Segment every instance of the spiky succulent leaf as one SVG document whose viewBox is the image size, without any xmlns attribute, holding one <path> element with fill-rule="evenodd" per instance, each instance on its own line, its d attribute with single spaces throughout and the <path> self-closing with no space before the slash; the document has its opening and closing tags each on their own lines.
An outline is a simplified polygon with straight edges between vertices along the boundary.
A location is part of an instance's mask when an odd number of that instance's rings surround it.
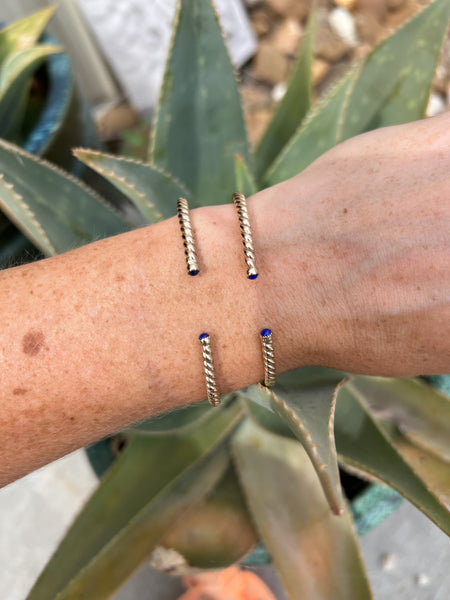
<svg viewBox="0 0 450 600">
<path fill-rule="evenodd" d="M 435 0 L 407 22 L 391 36 L 382 42 L 368 57 L 355 85 L 346 110 L 340 139 L 345 139 L 376 128 L 413 121 L 424 117 L 434 73 L 450 21 L 450 0 Z"/>
<path fill-rule="evenodd" d="M 181 196 L 190 199 L 190 192 L 181 183 L 160 168 L 131 159 L 107 154 L 95 151 L 82 149 L 75 149 L 74 153 L 76 157 L 108 180 L 133 202 L 148 223 L 152 223 L 173 216 L 176 212 L 176 199 Z"/>
<path fill-rule="evenodd" d="M 287 89 L 275 112 L 273 117 L 255 151 L 255 169 L 257 180 L 261 179 L 267 169 L 295 132 L 310 109 L 312 102 L 312 64 L 314 53 L 315 30 L 316 22 L 315 14 L 312 10 L 302 43 L 302 46 L 292 70 Z"/>
<path fill-rule="evenodd" d="M 412 469 L 444 507 L 450 512 L 450 463 L 440 459 L 434 454 L 421 447 L 415 445 L 410 441 L 400 432 L 396 426 L 388 422 L 382 422 L 383 431 L 388 436 L 391 443 Z"/>
<path fill-rule="evenodd" d="M 293 439 L 296 439 L 292 431 L 283 420 L 275 413 L 270 404 L 270 399 L 269 394 L 261 393 L 260 386 L 253 385 L 237 393 L 237 397 L 239 398 L 248 417 L 258 425 L 264 429 L 274 434 Z"/>
<path fill-rule="evenodd" d="M 234 73 L 214 8 L 210 0 L 178 2 L 174 34 L 164 77 L 155 123 L 151 161 L 181 180 L 191 190 L 194 203 L 198 205 L 220 204 L 230 200 L 230 185 L 234 180 L 234 155 L 239 152 L 247 162 L 249 158 L 248 145 L 240 100 Z"/>
<path fill-rule="evenodd" d="M 30 48 L 36 44 L 55 11 L 55 7 L 49 6 L 20 19 L 1 29 L 0 30 L 0 69 L 5 60 L 11 53 Z"/>
<path fill-rule="evenodd" d="M 45 60 L 48 56 L 62 51 L 59 47 L 50 45 L 39 45 L 34 47 L 25 49 L 12 54 L 4 61 L 0 71 L 0 137 L 8 138 L 12 138 L 18 134 L 19 129 L 25 109 L 27 96 L 32 75 L 36 70 Z"/>
<path fill-rule="evenodd" d="M 246 196 L 250 196 L 258 191 L 256 185 L 253 175 L 248 165 L 242 157 L 238 153 L 235 156 L 235 171 L 236 191 L 240 191 L 242 193 Z"/>
<path fill-rule="evenodd" d="M 336 144 L 341 136 L 342 118 L 359 71 L 360 65 L 356 65 L 339 81 L 307 116 L 297 131 L 283 150 L 276 159 L 265 177 L 265 182 L 269 185 L 273 185 L 293 176 L 305 168 L 317 158 Z"/>
<path fill-rule="evenodd" d="M 392 422 L 399 428 L 403 435 L 416 445 L 450 463 L 450 398 L 418 379 L 408 378 L 400 379 L 354 376 L 350 385 L 360 393 L 369 406 L 372 414 L 378 419 Z"/>
<path fill-rule="evenodd" d="M 237 470 L 254 520 L 262 540 L 276 566 L 289 600 L 295 600 L 301 596 L 310 600 L 346 600 L 350 598 L 367 599 L 372 598 L 351 519 L 347 509 L 340 518 L 332 514 L 327 504 L 315 472 L 305 451 L 297 442 L 273 435 L 247 420 L 233 437 L 232 446 Z"/>
<path fill-rule="evenodd" d="M 357 469 L 362 472 L 366 472 L 383 481 L 395 489 L 422 511 L 446 533 L 450 535 L 450 514 L 439 498 L 430 491 L 422 480 L 413 470 L 390 441 L 383 428 L 372 416 L 363 396 L 348 383 L 341 388 L 338 397 L 335 418 L 335 436 L 338 455 L 341 462 Z"/>
<path fill-rule="evenodd" d="M 210 418 L 187 435 L 137 436 L 129 444 L 108 472 L 70 529 L 28 596 L 27 600 L 47 600 L 51 598 L 65 600 L 86 597 L 102 600 L 109 597 L 150 553 L 163 537 L 170 526 L 208 493 L 221 478 L 228 465 L 228 454 L 222 443 L 241 418 L 241 407 L 236 403 L 210 412 Z"/>
<path fill-rule="evenodd" d="M 198 426 L 199 421 L 209 417 L 210 407 L 209 401 L 205 400 L 200 402 L 157 415 L 140 423 L 136 423 L 126 428 L 126 432 L 143 435 L 163 435 L 176 432 L 180 433 L 185 431 L 193 426 Z M 221 402 L 224 403 L 223 397 Z"/>
<path fill-rule="evenodd" d="M 314 109 L 270 168 L 264 181 L 273 184 L 293 176 L 334 145 L 347 138 L 382 126 L 393 125 L 423 118 L 436 65 L 450 18 L 450 0 L 435 0 L 372 51 L 361 70 L 352 72 L 346 76 L 318 107 Z"/>
<path fill-rule="evenodd" d="M 302 444 L 310 458 L 320 480 L 326 497 L 332 510 L 336 514 L 340 514 L 343 502 L 334 437 L 334 412 L 337 392 L 343 380 L 341 373 L 326 369 L 305 368 L 295 370 L 278 377 L 276 386 L 271 390 L 259 385 L 259 394 L 266 394 L 272 408 L 289 427 Z"/>
<path fill-rule="evenodd" d="M 169 572 L 180 575 L 198 569 L 217 569 L 226 567 L 240 560 L 250 551 L 257 541 L 257 535 L 242 492 L 234 468 L 230 467 L 217 486 L 194 507 L 190 510 L 169 530 L 159 544 L 164 548 L 174 550 L 185 559 L 187 564 L 182 565 Z"/>
<path fill-rule="evenodd" d="M 0 208 L 44 254 L 48 256 L 63 252 L 84 244 L 128 230 L 129 226 L 96 194 L 81 182 L 63 171 L 10 143 L 0 140 Z"/>
</svg>

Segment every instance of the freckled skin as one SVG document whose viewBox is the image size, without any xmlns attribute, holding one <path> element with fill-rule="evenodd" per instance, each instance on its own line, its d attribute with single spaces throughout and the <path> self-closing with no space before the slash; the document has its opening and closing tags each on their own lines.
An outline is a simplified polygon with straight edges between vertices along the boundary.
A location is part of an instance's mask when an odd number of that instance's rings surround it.
<svg viewBox="0 0 450 600">
<path fill-rule="evenodd" d="M 24 353 L 30 356 L 36 356 L 41 350 L 44 346 L 45 342 L 45 337 L 42 331 L 37 331 L 31 330 L 23 337 L 22 342 L 22 349 Z"/>
<path fill-rule="evenodd" d="M 224 394 L 262 380 L 263 372 L 259 331 L 268 326 L 274 333 L 277 373 L 310 364 L 375 375 L 402 376 L 450 372 L 450 216 L 448 164 L 450 157 L 450 112 L 435 118 L 373 132 L 340 144 L 293 178 L 262 191 L 247 200 L 260 277 L 253 283 L 246 278 L 241 237 L 233 205 L 202 207 L 191 211 L 202 265 L 201 275 L 194 279 L 186 275 L 177 217 L 97 242 L 49 259 L 0 272 L 0 320 L 3 325 L 0 340 L 0 487 L 69 452 L 152 415 L 205 399 L 205 381 L 198 335 L 205 330 L 214 337 L 214 359 L 219 390 Z"/>
</svg>

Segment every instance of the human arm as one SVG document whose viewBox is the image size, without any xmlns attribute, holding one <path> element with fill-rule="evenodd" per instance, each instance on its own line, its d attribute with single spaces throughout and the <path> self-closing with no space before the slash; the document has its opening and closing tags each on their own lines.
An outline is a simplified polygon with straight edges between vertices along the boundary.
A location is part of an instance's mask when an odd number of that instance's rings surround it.
<svg viewBox="0 0 450 600">
<path fill-rule="evenodd" d="M 138 420 L 206 397 L 198 335 L 204 331 L 211 334 L 219 390 L 225 393 L 262 379 L 263 369 L 258 331 L 265 327 L 273 329 L 278 372 L 312 363 L 358 372 L 399 376 L 450 371 L 450 185 L 448 179 L 450 115 L 364 135 L 336 147 L 295 178 L 253 196 L 248 203 L 260 277 L 253 282 L 246 279 L 238 222 L 232 204 L 198 209 L 191 214 L 202 273 L 194 278 L 187 276 L 178 222 L 174 219 L 92 244 L 57 257 L 0 273 L 2 336 L 1 347 L 0 420 L 3 442 L 0 457 L 1 484 L 7 483 L 52 460 Z"/>
</svg>

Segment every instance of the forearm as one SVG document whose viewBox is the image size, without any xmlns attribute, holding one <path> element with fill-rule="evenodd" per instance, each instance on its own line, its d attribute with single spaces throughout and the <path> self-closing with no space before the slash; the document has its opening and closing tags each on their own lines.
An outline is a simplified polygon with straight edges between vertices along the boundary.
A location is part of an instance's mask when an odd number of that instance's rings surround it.
<svg viewBox="0 0 450 600">
<path fill-rule="evenodd" d="M 201 272 L 197 277 L 188 277 L 178 222 L 175 218 L 156 225 L 102 241 L 38 263 L 4 271 L 0 275 L 2 336 L 0 396 L 1 400 L 0 426 L 2 434 L 1 483 L 6 483 L 62 455 L 141 419 L 204 398 L 206 394 L 199 335 L 205 331 L 211 334 L 218 386 L 222 393 L 237 389 L 264 378 L 259 333 L 263 327 L 271 327 L 275 333 L 278 369 L 293 368 L 295 362 L 291 336 L 281 317 L 281 295 L 276 293 L 276 265 L 271 265 L 270 240 L 265 244 L 263 230 L 268 228 L 263 211 L 255 210 L 255 202 L 249 202 L 260 276 L 255 282 L 247 279 L 238 221 L 232 205 L 199 209 L 192 213 Z"/>
</svg>

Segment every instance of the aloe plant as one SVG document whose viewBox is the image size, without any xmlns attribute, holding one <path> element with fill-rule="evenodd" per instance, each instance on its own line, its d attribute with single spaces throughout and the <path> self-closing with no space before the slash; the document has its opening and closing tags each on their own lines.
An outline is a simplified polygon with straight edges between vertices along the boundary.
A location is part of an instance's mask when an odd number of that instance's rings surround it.
<svg viewBox="0 0 450 600">
<path fill-rule="evenodd" d="M 289 599 L 335 600 L 372 598 L 361 557 L 351 510 L 341 490 L 338 464 L 371 480 L 385 483 L 413 503 L 444 531 L 450 533 L 450 399 L 420 378 L 396 379 L 357 376 L 324 368 L 301 368 L 281 376 L 272 391 L 258 384 L 226 396 L 219 408 L 211 409 L 206 401 L 153 418 L 123 430 L 126 445 L 76 519 L 28 596 L 28 600 L 108 598 L 147 559 L 173 573 L 220 568 L 244 559 L 261 540 L 276 566 Z M 295 174 L 342 139 L 381 126 L 423 118 L 434 71 L 450 18 L 450 0 L 435 0 L 352 69 L 315 105 L 311 105 L 311 70 L 314 29 L 313 17 L 286 94 L 253 157 L 249 149 L 236 81 L 211 0 L 183 0 L 178 4 L 171 47 L 154 126 L 152 149 L 147 163 L 78 148 L 75 155 L 121 190 L 139 210 L 144 224 L 174 215 L 175 197 L 185 195 L 194 206 L 226 202 L 234 188 L 250 193 Z M 131 227 L 93 191 L 53 166 L 4 141 L 0 143 L 0 207 L 47 257 Z M 356 500 L 352 512 L 359 514 Z M 359 530 L 366 526 L 359 518 Z"/>
<path fill-rule="evenodd" d="M 0 29 L 0 137 L 20 142 L 23 133 L 22 126 L 27 106 L 28 95 L 32 76 L 36 70 L 50 55 L 61 52 L 61 48 L 51 44 L 37 43 L 54 12 L 54 8 L 50 7 L 41 10 Z"/>
</svg>

